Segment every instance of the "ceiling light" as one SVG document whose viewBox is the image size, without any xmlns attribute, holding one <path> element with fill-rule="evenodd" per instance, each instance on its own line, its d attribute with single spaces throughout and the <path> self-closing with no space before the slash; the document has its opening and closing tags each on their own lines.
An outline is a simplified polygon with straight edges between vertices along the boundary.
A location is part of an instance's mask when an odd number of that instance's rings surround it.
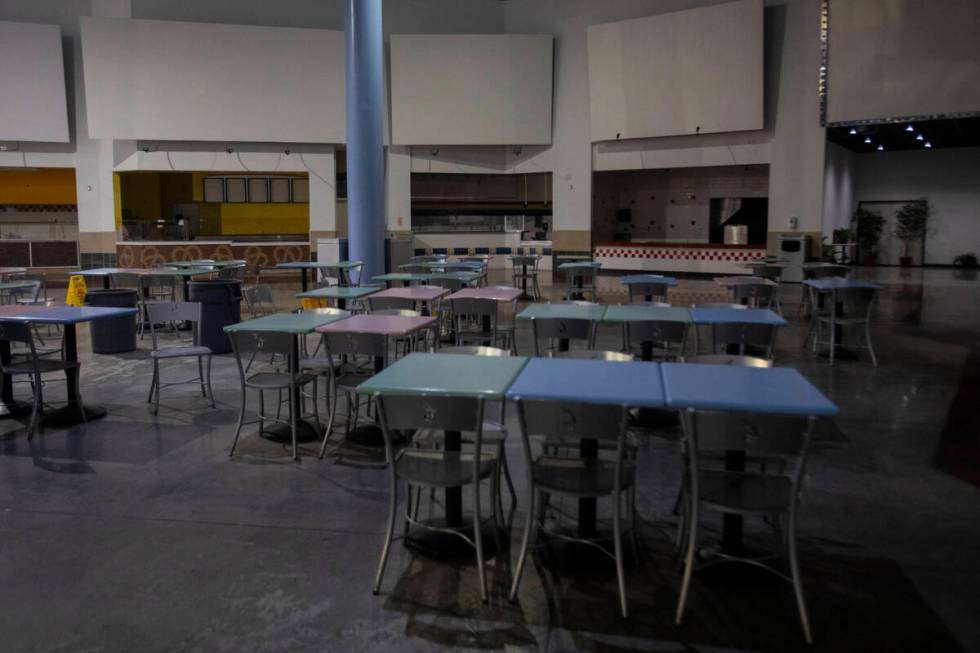
<svg viewBox="0 0 980 653">
<path fill-rule="evenodd" d="M 917 142 L 918 141 L 922 141 L 924 140 L 924 136 L 922 134 L 918 134 L 916 137 Z"/>
<path fill-rule="evenodd" d="M 879 144 L 877 147 L 877 150 L 880 151 L 884 151 L 884 149 L 885 149 L 883 145 Z"/>
<path fill-rule="evenodd" d="M 925 142 L 924 145 L 925 148 L 932 148 L 931 142 Z"/>
<path fill-rule="evenodd" d="M 872 142 L 871 138 L 869 137 L 867 137 L 864 139 L 864 143 L 867 144 L 871 144 Z"/>
<path fill-rule="evenodd" d="M 914 130 L 913 126 L 910 124 L 908 124 L 905 129 L 906 132 L 913 132 Z"/>
<path fill-rule="evenodd" d="M 852 135 L 857 135 L 857 131 L 856 128 L 852 128 L 849 130 L 849 134 Z"/>
</svg>

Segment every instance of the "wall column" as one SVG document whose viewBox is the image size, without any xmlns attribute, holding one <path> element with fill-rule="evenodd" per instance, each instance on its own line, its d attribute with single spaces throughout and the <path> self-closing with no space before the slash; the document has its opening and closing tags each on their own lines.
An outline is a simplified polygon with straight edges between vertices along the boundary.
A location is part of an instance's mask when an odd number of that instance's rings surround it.
<svg viewBox="0 0 980 653">
<path fill-rule="evenodd" d="M 316 251 L 318 238 L 332 238 L 337 236 L 336 211 L 336 169 L 334 153 L 332 147 L 329 153 L 303 154 L 303 160 L 309 171 L 309 236 L 311 251 Z"/>
<path fill-rule="evenodd" d="M 361 278 L 366 279 L 384 273 L 385 262 L 384 249 L 385 197 L 384 142 L 383 136 L 384 116 L 382 5 L 380 0 L 347 0 L 345 28 L 346 44 L 346 111 L 349 259 L 365 261 Z"/>
</svg>

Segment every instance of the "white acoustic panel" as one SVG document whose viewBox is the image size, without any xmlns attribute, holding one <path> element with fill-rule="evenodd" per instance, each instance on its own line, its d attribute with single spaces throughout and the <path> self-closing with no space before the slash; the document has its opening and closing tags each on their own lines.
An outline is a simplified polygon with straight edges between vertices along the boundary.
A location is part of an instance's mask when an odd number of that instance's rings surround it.
<svg viewBox="0 0 980 653">
<path fill-rule="evenodd" d="M 592 141 L 596 141 L 763 129 L 763 0 L 740 0 L 735 2 L 617 22 L 588 26 L 587 34 Z"/>
<path fill-rule="evenodd" d="M 396 145 L 526 145 L 551 143 L 552 109 L 553 37 L 549 35 L 391 35 L 390 40 L 392 142 Z"/>
<path fill-rule="evenodd" d="M 980 111 L 980 2 L 968 0 L 832 0 L 829 7 L 827 122 L 838 122 Z"/>
<path fill-rule="evenodd" d="M 182 22 L 81 17 L 82 50 L 89 132 L 92 137 L 117 139 L 345 143 L 345 100 L 344 33 L 339 31 Z"/>
<path fill-rule="evenodd" d="M 0 22 L 0 141 L 69 142 L 65 78 L 60 27 L 55 25 L 9 22 Z"/>
</svg>

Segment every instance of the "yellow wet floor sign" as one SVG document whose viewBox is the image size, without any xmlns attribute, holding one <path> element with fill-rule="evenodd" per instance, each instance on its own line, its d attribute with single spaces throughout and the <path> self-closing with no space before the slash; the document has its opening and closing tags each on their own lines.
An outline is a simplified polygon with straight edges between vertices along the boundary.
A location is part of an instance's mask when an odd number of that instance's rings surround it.
<svg viewBox="0 0 980 653">
<path fill-rule="evenodd" d="M 84 276 L 80 275 L 71 275 L 69 279 L 69 284 L 65 302 L 66 300 L 66 305 L 80 307 L 84 305 L 87 290 Z"/>
<path fill-rule="evenodd" d="M 325 299 L 317 298 L 301 298 L 301 305 L 304 310 L 327 307 L 327 303 Z"/>
</svg>

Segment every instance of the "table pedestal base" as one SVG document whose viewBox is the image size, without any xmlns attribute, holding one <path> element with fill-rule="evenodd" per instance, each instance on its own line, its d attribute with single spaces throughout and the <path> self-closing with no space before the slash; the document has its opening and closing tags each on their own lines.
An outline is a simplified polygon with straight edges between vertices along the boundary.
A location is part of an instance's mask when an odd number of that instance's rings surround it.
<svg viewBox="0 0 980 653">
<path fill-rule="evenodd" d="M 860 355 L 855 351 L 842 347 L 838 347 L 834 355 L 835 360 L 856 360 L 860 359 Z M 825 348 L 819 352 L 819 356 L 823 358 L 829 358 L 830 348 Z"/>
<path fill-rule="evenodd" d="M 454 560 L 470 558 L 475 558 L 475 548 L 458 536 L 450 533 L 430 530 L 414 526 L 408 537 L 404 541 L 405 547 L 430 558 L 445 560 Z M 481 530 L 484 558 L 488 559 L 497 554 L 497 548 L 492 525 L 488 520 L 483 526 Z M 434 519 L 420 522 L 428 526 L 440 528 L 448 528 L 446 519 Z M 472 540 L 473 534 L 471 526 L 454 528 Z M 506 547 L 507 537 L 502 531 L 499 535 L 502 546 Z M 472 523 L 472 518 L 469 514 L 466 518 L 466 524 Z M 423 489 L 423 495 L 429 490 Z"/>
<path fill-rule="evenodd" d="M 613 558 L 589 544 L 555 538 L 549 539 L 547 534 L 543 534 L 539 540 L 538 553 L 547 560 L 549 567 L 553 567 L 560 572 L 581 573 L 608 573 L 615 574 L 615 562 Z M 630 539 L 630 535 L 627 531 L 623 536 L 623 544 L 624 568 L 629 569 L 636 564 Z M 612 552 L 613 548 L 613 541 L 609 532 L 601 535 L 609 535 L 608 539 L 602 541 L 602 545 Z M 568 534 L 574 536 L 574 532 Z"/>
<path fill-rule="evenodd" d="M 25 415 L 30 415 L 32 408 L 31 403 L 15 402 L 5 403 L 0 400 L 0 419 L 10 419 Z"/>
<path fill-rule="evenodd" d="M 306 442 L 318 440 L 322 437 L 323 430 L 323 426 L 317 422 L 307 419 L 297 420 L 297 442 Z M 279 443 L 292 441 L 291 429 L 290 425 L 286 424 L 275 423 L 264 427 L 261 436 L 268 439 Z"/>
<path fill-rule="evenodd" d="M 43 413 L 40 421 L 43 426 L 61 427 L 63 428 L 85 423 L 84 422 L 77 406 L 68 405 L 54 410 Z M 85 421 L 91 421 L 105 417 L 107 412 L 105 408 L 99 406 L 85 405 L 82 408 L 86 417 Z"/>
</svg>

